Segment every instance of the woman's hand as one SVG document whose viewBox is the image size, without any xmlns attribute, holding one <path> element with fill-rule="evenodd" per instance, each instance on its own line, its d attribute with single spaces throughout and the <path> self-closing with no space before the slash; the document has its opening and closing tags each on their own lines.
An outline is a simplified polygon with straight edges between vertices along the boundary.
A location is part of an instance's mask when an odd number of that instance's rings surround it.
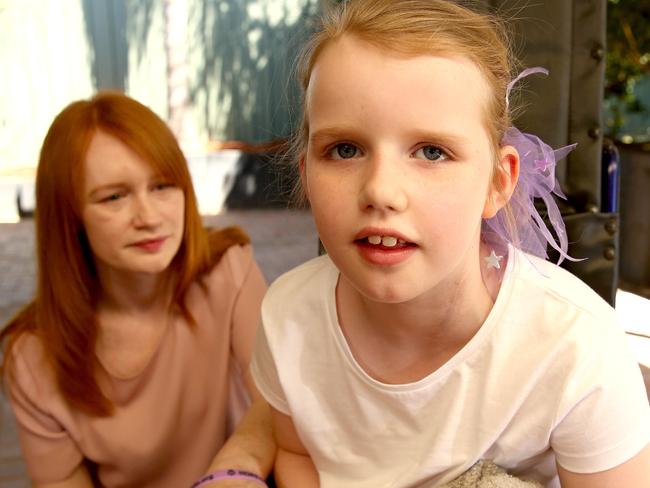
<svg viewBox="0 0 650 488">
<path fill-rule="evenodd" d="M 67 479 L 59 482 L 49 483 L 40 483 L 32 482 L 32 488 L 93 488 L 93 484 L 86 468 L 83 464 L 80 464 Z"/>
</svg>

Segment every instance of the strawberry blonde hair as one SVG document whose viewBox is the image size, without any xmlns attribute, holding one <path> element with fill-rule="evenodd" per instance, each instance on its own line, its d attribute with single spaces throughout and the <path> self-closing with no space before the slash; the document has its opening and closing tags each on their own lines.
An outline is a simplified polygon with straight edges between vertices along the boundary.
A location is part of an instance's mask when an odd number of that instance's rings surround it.
<svg viewBox="0 0 650 488">
<path fill-rule="evenodd" d="M 474 11 L 449 0 L 348 0 L 326 11 L 321 20 L 320 27 L 304 46 L 298 59 L 297 76 L 303 95 L 302 121 L 292 142 L 290 151 L 294 161 L 305 152 L 309 134 L 309 123 L 305 99 L 312 72 L 321 52 L 331 43 L 345 36 L 353 36 L 378 48 L 398 55 L 415 56 L 424 54 L 464 56 L 474 63 L 483 75 L 490 89 L 490 97 L 485 108 L 484 123 L 493 148 L 493 180 L 497 189 L 501 191 L 500 179 L 495 176 L 498 162 L 496 156 L 506 129 L 511 125 L 511 117 L 506 102 L 506 92 L 513 68 L 514 61 L 505 26 L 501 20 L 487 13 Z M 304 200 L 304 193 L 299 186 L 294 193 L 297 200 Z M 424 77 L 436 75 L 423 73 Z"/>
<path fill-rule="evenodd" d="M 97 130 L 115 137 L 134 151 L 158 173 L 183 191 L 185 201 L 184 230 L 180 248 L 170 264 L 169 280 L 173 288 L 172 303 L 193 325 L 193 320 L 183 300 L 186 291 L 198 275 L 206 271 L 210 264 L 209 238 L 202 225 L 187 163 L 173 134 L 164 122 L 150 109 L 123 94 L 112 92 L 101 92 L 89 100 L 77 101 L 67 106 L 53 121 L 42 145 L 36 178 L 36 250 L 38 265 L 37 290 L 34 298 L 7 326 L 0 335 L 0 341 L 7 339 L 2 368 L 10 367 L 12 346 L 24 332 L 31 332 L 40 339 L 47 359 L 52 367 L 61 393 L 68 403 L 82 411 L 95 415 L 110 415 L 113 404 L 100 390 L 95 377 L 96 360 L 95 345 L 98 332 L 96 305 L 101 291 L 93 260 L 93 254 L 85 234 L 81 216 L 84 163 L 89 144 Z"/>
</svg>

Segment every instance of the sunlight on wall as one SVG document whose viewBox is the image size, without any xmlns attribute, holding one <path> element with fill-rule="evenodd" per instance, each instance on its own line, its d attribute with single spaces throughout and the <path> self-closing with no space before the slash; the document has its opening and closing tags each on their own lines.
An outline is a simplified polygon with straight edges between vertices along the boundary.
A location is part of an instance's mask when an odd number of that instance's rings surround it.
<svg viewBox="0 0 650 488">
<path fill-rule="evenodd" d="M 319 8 L 319 0 L 244 0 L 212 3 L 201 0 L 188 0 L 188 67 L 190 91 L 198 127 L 202 132 L 201 137 L 207 140 L 220 141 L 237 139 L 249 142 L 264 142 L 287 135 L 291 122 L 295 93 L 290 82 L 295 55 L 302 40 L 310 27 L 309 20 Z"/>
<path fill-rule="evenodd" d="M 298 0 L 259 0 L 254 3 L 250 3 L 247 7 L 248 16 L 253 20 L 262 20 L 266 19 L 271 26 L 277 26 L 282 22 L 291 25 L 297 21 L 304 6 L 305 2 Z"/>
<path fill-rule="evenodd" d="M 150 1 L 151 11 L 148 16 L 144 15 L 145 11 L 142 7 L 142 0 L 127 0 L 126 38 L 128 49 L 128 70 L 126 82 L 126 92 L 133 97 L 150 108 L 166 121 L 168 115 L 166 77 L 167 75 L 167 62 L 165 48 L 165 27 L 162 0 Z"/>
<path fill-rule="evenodd" d="M 17 220 L 16 195 L 19 191 L 32 201 L 34 172 L 42 140 L 55 115 L 72 101 L 92 96 L 97 86 L 123 88 L 127 93 L 150 107 L 172 126 L 188 156 L 200 156 L 215 141 L 236 140 L 262 142 L 286 136 L 291 128 L 296 91 L 289 82 L 297 49 L 311 25 L 310 20 L 319 8 L 319 0 L 147 0 L 110 0 L 0 0 L 0 62 L 4 69 L 0 82 L 0 221 Z M 168 16 L 171 4 L 176 10 Z"/>
<path fill-rule="evenodd" d="M 54 116 L 71 100 L 90 95 L 93 89 L 89 65 L 90 54 L 85 32 L 80 0 L 4 0 L 0 12 L 0 59 L 4 69 L 0 81 L 0 169 L 36 165 L 40 144 Z"/>
</svg>

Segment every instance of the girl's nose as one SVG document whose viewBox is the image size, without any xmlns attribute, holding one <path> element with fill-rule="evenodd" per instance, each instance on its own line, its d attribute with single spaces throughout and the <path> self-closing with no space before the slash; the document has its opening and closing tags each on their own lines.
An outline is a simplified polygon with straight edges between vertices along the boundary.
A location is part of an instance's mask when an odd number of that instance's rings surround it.
<svg viewBox="0 0 650 488">
<path fill-rule="evenodd" d="M 365 171 L 361 176 L 362 180 L 359 198 L 360 205 L 363 210 L 372 209 L 380 211 L 402 212 L 408 207 L 408 199 L 403 184 L 404 174 L 398 163 L 387 158 L 376 157 L 368 161 Z"/>
<path fill-rule="evenodd" d="M 155 227 L 160 223 L 160 215 L 155 202 L 151 196 L 147 194 L 148 195 L 139 195 L 134 198 L 133 213 L 133 225 L 140 228 Z"/>
</svg>

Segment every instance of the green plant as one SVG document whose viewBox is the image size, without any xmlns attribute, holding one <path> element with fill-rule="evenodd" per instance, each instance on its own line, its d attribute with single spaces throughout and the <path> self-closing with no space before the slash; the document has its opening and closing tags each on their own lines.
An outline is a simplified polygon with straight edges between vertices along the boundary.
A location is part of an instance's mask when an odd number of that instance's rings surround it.
<svg viewBox="0 0 650 488">
<path fill-rule="evenodd" d="M 626 126 L 627 118 L 632 114 L 638 114 L 650 124 L 650 108 L 639 96 L 638 86 L 639 82 L 650 77 L 650 6 L 650 0 L 607 0 L 607 43 L 605 99 L 608 113 L 606 120 L 607 128 L 610 136 L 616 139 L 624 137 L 633 138 L 633 136 L 622 132 Z"/>
</svg>

